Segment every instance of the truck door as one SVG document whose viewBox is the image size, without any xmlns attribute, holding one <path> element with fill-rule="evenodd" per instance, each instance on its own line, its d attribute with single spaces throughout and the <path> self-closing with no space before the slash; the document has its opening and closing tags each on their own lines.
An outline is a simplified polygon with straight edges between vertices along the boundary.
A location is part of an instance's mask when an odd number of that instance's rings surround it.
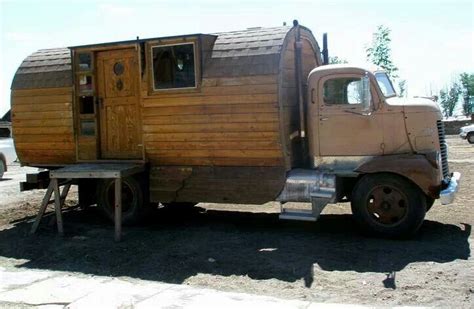
<svg viewBox="0 0 474 309">
<path fill-rule="evenodd" d="M 379 155 L 383 153 L 383 132 L 382 113 L 375 111 L 370 115 L 364 115 L 362 100 L 362 76 L 358 74 L 336 74 L 323 77 L 319 81 L 318 86 L 319 118 L 318 116 L 319 152 L 319 156 L 366 156 Z M 371 89 L 372 98 L 374 98 L 375 90 Z"/>
</svg>

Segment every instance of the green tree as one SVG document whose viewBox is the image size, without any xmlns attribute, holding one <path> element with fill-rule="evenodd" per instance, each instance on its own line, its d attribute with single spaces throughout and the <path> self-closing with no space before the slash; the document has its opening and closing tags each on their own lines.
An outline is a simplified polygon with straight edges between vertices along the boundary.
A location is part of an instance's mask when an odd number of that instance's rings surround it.
<svg viewBox="0 0 474 309">
<path fill-rule="evenodd" d="M 333 57 L 329 57 L 329 64 L 347 64 L 348 62 L 347 60 L 337 57 L 339 56 L 335 56 Z"/>
<path fill-rule="evenodd" d="M 446 118 L 452 116 L 456 105 L 459 99 L 459 95 L 460 95 L 462 90 L 458 83 L 453 83 L 450 87 L 440 91 L 439 100 L 440 98 L 440 104 L 443 110 L 444 115 Z"/>
<path fill-rule="evenodd" d="M 400 97 L 404 97 L 406 93 L 406 80 L 400 80 L 398 83 L 399 91 L 399 95 Z"/>
<path fill-rule="evenodd" d="M 470 115 L 473 111 L 474 106 L 471 106 L 470 102 L 470 98 L 474 96 L 474 74 L 473 74 L 464 73 L 460 74 L 460 80 L 463 90 L 463 112 L 465 116 Z"/>
<path fill-rule="evenodd" d="M 390 77 L 394 78 L 398 77 L 397 73 L 398 69 L 394 64 L 391 57 L 391 50 L 390 45 L 391 41 L 390 34 L 391 30 L 389 28 L 382 25 L 379 25 L 376 32 L 373 34 L 373 38 L 370 46 L 366 48 L 367 60 L 372 63 L 384 69 Z"/>
</svg>

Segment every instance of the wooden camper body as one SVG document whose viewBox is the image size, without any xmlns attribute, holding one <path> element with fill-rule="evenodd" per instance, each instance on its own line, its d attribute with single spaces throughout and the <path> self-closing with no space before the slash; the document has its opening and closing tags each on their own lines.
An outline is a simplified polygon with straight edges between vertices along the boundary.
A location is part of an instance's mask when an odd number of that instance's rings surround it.
<svg viewBox="0 0 474 309">
<path fill-rule="evenodd" d="M 284 185 L 286 172 L 301 165 L 302 150 L 298 132 L 300 124 L 296 74 L 295 41 L 299 31 L 302 53 L 302 82 L 306 84 L 306 78 L 311 69 L 321 64 L 319 47 L 310 30 L 300 27 L 257 28 L 211 35 L 201 34 L 92 45 L 68 48 L 40 50 L 26 58 L 18 70 L 13 81 L 11 95 L 13 132 L 17 154 L 23 165 L 52 168 L 80 162 L 104 162 L 128 160 L 147 163 L 149 176 L 149 191 L 151 200 L 164 202 L 179 201 L 207 202 L 260 203 L 274 200 Z M 177 44 L 194 44 L 195 87 L 154 90 L 152 47 Z M 79 57 L 83 53 L 91 56 L 91 67 L 79 67 Z M 82 100 L 92 99 L 92 110 L 84 111 Z M 90 82 L 91 87 L 83 88 L 82 81 Z M 115 65 L 121 63 L 118 74 Z"/>
</svg>

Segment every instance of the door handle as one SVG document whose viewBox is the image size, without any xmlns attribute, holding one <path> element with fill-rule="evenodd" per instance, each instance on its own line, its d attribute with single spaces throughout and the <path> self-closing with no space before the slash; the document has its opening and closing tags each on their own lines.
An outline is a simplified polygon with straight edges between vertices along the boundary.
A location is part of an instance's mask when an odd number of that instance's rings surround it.
<svg viewBox="0 0 474 309">
<path fill-rule="evenodd" d="M 315 103 L 314 98 L 314 88 L 312 88 L 311 91 L 311 103 L 314 104 Z"/>
<path fill-rule="evenodd" d="M 321 117 L 320 120 L 321 121 L 325 121 L 329 119 L 330 118 L 325 117 Z"/>
</svg>

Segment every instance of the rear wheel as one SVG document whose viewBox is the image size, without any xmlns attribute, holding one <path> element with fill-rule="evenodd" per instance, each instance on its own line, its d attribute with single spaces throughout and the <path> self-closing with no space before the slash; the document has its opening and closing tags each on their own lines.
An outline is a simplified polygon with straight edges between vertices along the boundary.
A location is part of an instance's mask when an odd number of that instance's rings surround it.
<svg viewBox="0 0 474 309">
<path fill-rule="evenodd" d="M 138 223 L 146 216 L 149 209 L 148 205 L 145 201 L 144 188 L 140 181 L 133 177 L 128 177 L 123 179 L 122 180 L 122 223 L 125 225 L 130 225 Z M 104 216 L 112 222 L 114 222 L 115 211 L 114 207 L 115 203 L 115 179 L 107 179 L 99 182 L 97 194 L 98 196 L 97 204 Z"/>
<path fill-rule="evenodd" d="M 467 139 L 470 144 L 474 144 L 474 133 L 472 132 L 467 135 Z"/>
<path fill-rule="evenodd" d="M 0 156 L 0 179 L 2 178 L 6 170 L 6 163 Z"/>
<path fill-rule="evenodd" d="M 390 238 L 405 237 L 413 235 L 420 227 L 424 219 L 426 211 L 426 200 L 424 195 L 418 187 L 402 177 L 396 174 L 380 174 L 366 175 L 360 179 L 354 188 L 352 196 L 352 210 L 355 220 L 362 229 L 367 232 Z"/>
</svg>

